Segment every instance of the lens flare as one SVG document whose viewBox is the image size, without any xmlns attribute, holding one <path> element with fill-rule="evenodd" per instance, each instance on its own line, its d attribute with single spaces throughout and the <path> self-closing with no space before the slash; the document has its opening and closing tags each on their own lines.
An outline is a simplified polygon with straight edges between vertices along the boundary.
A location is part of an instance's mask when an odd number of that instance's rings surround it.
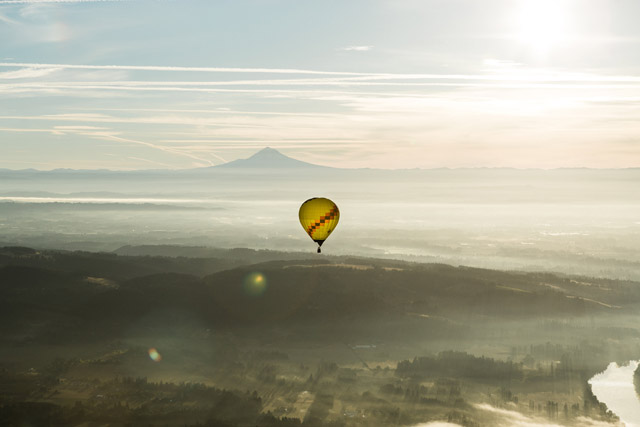
<svg viewBox="0 0 640 427">
<path fill-rule="evenodd" d="M 256 297 L 263 295 L 266 290 L 267 286 L 267 281 L 265 277 L 262 273 L 255 272 L 248 275 L 244 280 L 243 286 L 244 290 L 248 295 Z"/>
<path fill-rule="evenodd" d="M 160 353 L 154 348 L 150 348 L 148 351 L 149 357 L 155 362 L 160 362 L 162 359 L 162 357 Z"/>
</svg>

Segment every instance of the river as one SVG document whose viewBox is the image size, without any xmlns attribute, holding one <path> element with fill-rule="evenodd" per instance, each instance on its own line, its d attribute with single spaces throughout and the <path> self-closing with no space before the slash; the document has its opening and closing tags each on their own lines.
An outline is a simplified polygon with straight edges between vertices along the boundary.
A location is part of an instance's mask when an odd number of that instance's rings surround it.
<svg viewBox="0 0 640 427">
<path fill-rule="evenodd" d="M 633 379 L 633 375 L 640 363 L 640 361 L 631 361 L 626 365 L 619 366 L 616 362 L 611 362 L 605 371 L 596 375 L 589 380 L 593 393 L 599 401 L 605 403 L 610 411 L 616 414 L 627 427 L 640 427 L 640 399 L 635 390 Z"/>
</svg>

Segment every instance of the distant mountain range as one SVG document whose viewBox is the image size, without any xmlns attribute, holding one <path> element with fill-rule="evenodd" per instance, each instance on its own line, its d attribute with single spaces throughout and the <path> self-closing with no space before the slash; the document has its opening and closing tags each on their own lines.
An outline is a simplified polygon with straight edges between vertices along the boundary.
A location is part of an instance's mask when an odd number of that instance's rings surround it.
<svg viewBox="0 0 640 427">
<path fill-rule="evenodd" d="M 291 158 L 270 147 L 266 147 L 250 157 L 246 159 L 241 159 L 229 162 L 221 165 L 210 167 L 206 169 L 219 168 L 255 168 L 260 169 L 271 168 L 275 168 L 279 169 L 283 168 L 287 169 L 314 168 L 329 168 L 305 162 Z"/>
<path fill-rule="evenodd" d="M 465 168 L 397 169 L 392 170 L 365 168 L 356 169 L 344 168 L 336 168 L 318 165 L 288 157 L 277 150 L 269 147 L 265 147 L 248 158 L 236 160 L 219 165 L 199 168 L 174 170 L 170 169 L 142 170 L 129 170 L 125 171 L 102 169 L 71 169 L 65 168 L 44 171 L 30 168 L 18 170 L 0 168 L 0 174 L 6 174 L 19 173 L 25 175 L 53 174 L 60 175 L 71 174 L 81 172 L 93 175 L 124 174 L 181 174 L 243 170 L 286 170 L 291 172 L 316 171 L 359 171 L 404 172 L 413 173 L 423 171 L 430 172 L 481 171 L 493 171 L 497 172 L 504 171 L 547 171 L 543 169 L 518 169 L 505 167 L 493 168 Z M 578 168 L 558 168 L 552 170 L 561 171 L 596 171 L 600 172 L 613 171 L 640 171 L 640 168 L 606 169 Z"/>
<path fill-rule="evenodd" d="M 283 154 L 277 150 L 269 147 L 265 147 L 250 157 L 245 159 L 240 159 L 219 165 L 207 167 L 189 169 L 169 170 L 158 169 L 156 170 L 134 170 L 122 171 L 103 169 L 94 170 L 88 169 L 58 169 L 43 171 L 30 168 L 31 169 L 13 170 L 0 168 L 0 173 L 6 174 L 17 173 L 29 175 L 48 174 L 64 175 L 82 172 L 94 175 L 119 174 L 155 174 L 160 173 L 165 174 L 170 173 L 177 174 L 211 172 L 241 170 L 284 170 L 294 171 L 315 170 L 325 170 L 336 169 L 306 162 L 294 159 Z"/>
</svg>

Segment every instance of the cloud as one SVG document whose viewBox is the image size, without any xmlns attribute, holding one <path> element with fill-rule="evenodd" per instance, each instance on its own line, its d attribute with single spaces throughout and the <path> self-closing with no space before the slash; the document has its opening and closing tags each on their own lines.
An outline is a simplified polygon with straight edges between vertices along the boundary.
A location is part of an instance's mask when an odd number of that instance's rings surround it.
<svg viewBox="0 0 640 427">
<path fill-rule="evenodd" d="M 134 0 L 0 0 L 0 4 L 10 5 L 13 4 L 17 5 L 32 4 L 62 3 L 92 3 L 115 2 L 123 2 L 136 1 Z"/>
<path fill-rule="evenodd" d="M 88 65 L 66 64 L 19 63 L 12 63 L 2 62 L 0 67 L 23 67 L 46 68 L 85 69 L 120 70 L 151 71 L 173 71 L 196 72 L 218 72 L 251 73 L 299 74 L 334 75 L 352 75 L 356 76 L 379 75 L 379 74 L 348 72 L 325 71 L 298 69 L 260 68 L 239 68 L 217 67 L 194 67 L 172 66 L 146 66 L 124 65 Z"/>
<path fill-rule="evenodd" d="M 54 126 L 54 129 L 63 130 L 76 131 L 97 130 L 107 130 L 108 128 L 103 127 L 89 126 L 85 126 L 75 125 L 73 126 Z"/>
<path fill-rule="evenodd" d="M 10 77 L 0 82 L 0 92 L 7 97 L 33 97 L 41 102 L 38 112 L 21 112 L 0 117 L 5 129 L 29 128 L 21 121 L 51 121 L 51 132 L 83 132 L 90 138 L 108 138 L 89 128 L 59 128 L 54 125 L 83 126 L 109 126 L 113 129 L 108 137 L 125 145 L 142 145 L 176 155 L 175 162 L 188 158 L 204 165 L 221 158 L 216 153 L 252 149 L 267 145 L 309 149 L 315 152 L 336 148 L 353 151 L 353 157 L 333 158 L 344 167 L 436 167 L 444 165 L 454 167 L 500 166 L 521 167 L 636 167 L 640 149 L 624 141 L 635 141 L 640 128 L 637 118 L 640 83 L 637 76 L 601 76 L 525 68 L 518 64 L 488 59 L 482 74 L 344 74 L 338 71 L 301 70 L 311 75 L 260 75 L 262 71 L 286 74 L 301 71 L 297 69 L 156 67 L 72 65 L 3 62 L 0 66 L 10 70 L 1 74 Z M 213 70 L 229 74 L 209 79 L 205 75 L 192 82 L 183 72 Z M 46 114 L 61 111 L 60 106 L 85 114 Z M 228 70 L 257 74 L 253 76 L 236 75 Z M 392 160 L 384 151 L 394 147 Z M 43 76 L 26 77 L 42 70 Z"/>
<path fill-rule="evenodd" d="M 51 133 L 58 134 L 62 132 L 57 131 L 54 129 L 43 129 L 21 128 L 12 128 L 0 127 L 0 131 L 5 132 L 29 133 Z"/>
<path fill-rule="evenodd" d="M 19 25 L 19 22 L 13 20 L 2 14 L 0 14 L 0 21 L 8 24 L 15 25 Z"/>
<path fill-rule="evenodd" d="M 271 116 L 275 115 L 280 116 L 290 116 L 294 117 L 299 116 L 306 116 L 317 117 L 321 116 L 326 117 L 339 117 L 341 114 L 333 113 L 303 112 L 287 112 L 265 111 L 242 111 L 226 109 L 177 109 L 155 108 L 94 108 L 93 111 L 106 111 L 129 112 L 167 112 L 187 114 L 195 113 L 216 114 L 227 115 L 231 114 L 240 115 L 267 115 Z"/>
<path fill-rule="evenodd" d="M 270 79 L 248 80 L 236 80 L 213 82 L 173 82 L 173 84 L 194 85 L 293 85 L 343 85 L 347 84 L 367 86 L 385 85 L 396 86 L 462 86 L 486 86 L 486 82 L 496 82 L 498 87 L 511 88 L 516 87 L 533 87 L 540 84 L 563 88 L 579 84 L 590 84 L 594 85 L 609 84 L 640 83 L 640 75 L 604 75 L 584 73 L 564 72 L 548 69 L 526 68 L 513 64 L 506 66 L 497 66 L 498 61 L 490 60 L 486 72 L 474 74 L 392 73 L 369 73 L 342 71 L 331 71 L 299 69 L 203 67 L 115 65 L 91 65 L 35 63 L 0 62 L 0 67 L 24 67 L 34 69 L 46 68 L 53 69 L 100 70 L 109 70 L 185 72 L 236 73 L 272 74 L 287 74 L 343 76 L 339 77 L 316 79 L 298 79 L 278 80 Z M 166 85 L 172 82 L 146 82 L 130 82 L 139 85 Z M 415 80 L 429 80 L 438 82 L 416 83 Z M 596 88 L 611 88 L 611 86 L 590 86 Z"/>
<path fill-rule="evenodd" d="M 176 166 L 165 163 L 159 162 L 152 160 L 138 157 L 128 156 L 127 158 L 132 160 L 141 161 L 147 163 L 153 164 L 159 166 L 165 167 L 171 169 L 172 169 Z"/>
<path fill-rule="evenodd" d="M 473 90 L 486 90 L 484 94 L 477 92 L 470 97 L 490 102 L 493 111 L 502 104 L 504 113 L 511 115 L 521 112 L 534 112 L 539 110 L 542 95 L 547 98 L 544 103 L 553 107 L 573 107 L 579 104 L 597 104 L 598 99 L 629 105 L 637 103 L 638 97 L 629 97 L 630 91 L 640 90 L 640 84 L 558 84 L 536 83 L 450 82 L 371 82 L 312 79 L 295 80 L 224 81 L 220 82 L 146 81 L 50 81 L 23 81 L 0 84 L 0 93 L 29 96 L 33 94 L 48 94 L 73 96 L 85 98 L 102 98 L 106 96 L 133 96 L 135 92 L 180 93 L 211 93 L 283 98 L 338 102 L 349 99 L 359 102 L 363 97 L 376 98 L 395 98 L 401 102 L 401 110 L 412 110 L 414 102 L 406 102 L 412 98 L 438 99 L 444 97 L 459 103 L 459 93 L 471 94 Z M 599 96 L 597 90 L 625 90 L 625 96 L 614 96 L 610 93 L 605 97 Z M 434 94 L 430 89 L 451 88 L 451 92 Z M 457 92 L 452 89 L 468 89 L 467 92 Z M 514 90 L 529 91 L 520 93 L 518 98 Z"/>
<path fill-rule="evenodd" d="M 162 145 L 136 139 L 127 138 L 119 136 L 119 132 L 112 131 L 107 128 L 91 126 L 77 125 L 72 126 L 55 126 L 51 129 L 0 128 L 0 131 L 9 132 L 36 132 L 49 133 L 58 135 L 71 134 L 85 136 L 94 139 L 108 140 L 110 141 L 140 145 L 174 155 L 186 157 L 192 160 L 196 160 L 198 166 L 211 166 L 215 164 L 210 160 L 192 152 L 189 148 Z M 100 115 L 82 114 L 70 115 L 74 121 L 83 118 L 89 121 L 95 120 Z M 210 150 L 206 153 L 225 163 L 225 159 Z"/>
<path fill-rule="evenodd" d="M 269 113 L 212 108 L 173 109 L 135 108 L 113 109 L 113 115 L 88 113 L 105 111 L 87 106 L 84 114 L 14 115 L 0 117 L 3 121 L 26 120 L 52 121 L 58 124 L 99 126 L 106 123 L 127 134 L 120 135 L 164 145 L 185 144 L 178 149 L 199 155 L 221 149 L 232 149 L 230 145 L 237 144 L 239 148 L 279 144 L 306 144 L 314 150 L 329 146 L 348 147 L 363 153 L 351 159 L 337 159 L 343 166 L 366 167 L 371 159 L 364 159 L 365 154 L 394 144 L 394 166 L 436 167 L 443 164 L 453 167 L 498 166 L 525 167 L 567 167 L 578 166 L 601 167 L 636 167 L 638 148 L 627 147 L 625 154 L 618 151 L 625 148 L 620 141 L 631 140 L 640 130 L 634 107 L 593 103 L 594 94 L 580 90 L 568 91 L 512 91 L 498 92 L 479 88 L 433 93 L 410 90 L 405 93 L 315 90 L 294 90 L 282 91 L 257 88 L 252 90 L 221 89 L 220 94 L 229 93 L 232 97 L 217 96 L 215 105 L 237 105 L 238 100 L 278 94 L 290 98 L 311 100 L 309 105 L 334 105 L 340 114 L 327 114 L 325 106 L 316 112 L 291 114 L 286 100 L 282 105 L 275 97 L 269 103 Z M 173 92 L 167 99 L 191 100 Z M 628 120 L 624 125 L 612 124 L 609 116 L 617 121 Z M 141 106 L 159 104 L 146 104 L 146 97 L 140 96 Z M 181 102 L 164 102 L 165 105 L 188 105 Z M 84 96 L 86 89 L 79 89 L 79 95 Z M 626 91 L 619 96 L 634 95 Z M 376 162 L 384 157 L 376 154 Z M 613 98 L 617 94 L 606 91 Z M 277 112 L 280 106 L 286 111 Z"/>
<path fill-rule="evenodd" d="M 361 52 L 365 51 L 369 51 L 373 49 L 373 46 L 369 45 L 356 45 L 352 46 L 347 46 L 340 49 L 340 50 L 347 51 L 357 51 Z"/>
<path fill-rule="evenodd" d="M 42 77 L 53 73 L 61 69 L 58 68 L 23 68 L 18 70 L 4 72 L 0 72 L 0 79 L 28 79 Z"/>
<path fill-rule="evenodd" d="M 207 159 L 191 153 L 187 151 L 178 149 L 179 148 L 168 147 L 139 140 L 119 137 L 112 134 L 104 133 L 103 134 L 95 133 L 94 135 L 99 138 L 109 140 L 120 142 L 125 142 L 137 144 L 169 153 L 190 158 L 199 162 L 201 166 L 214 166 L 213 162 Z M 214 153 L 209 153 L 224 163 L 227 160 Z"/>
</svg>

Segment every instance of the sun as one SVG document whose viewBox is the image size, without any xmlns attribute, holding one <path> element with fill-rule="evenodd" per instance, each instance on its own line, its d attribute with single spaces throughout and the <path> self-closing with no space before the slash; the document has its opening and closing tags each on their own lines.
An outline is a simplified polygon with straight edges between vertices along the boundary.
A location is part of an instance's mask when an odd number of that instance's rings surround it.
<svg viewBox="0 0 640 427">
<path fill-rule="evenodd" d="M 554 47 L 567 41 L 568 37 L 569 23 L 570 14 L 568 8 L 568 2 L 565 0 L 519 0 L 515 23 L 517 40 L 528 46 L 538 54 L 546 54 Z"/>
</svg>

